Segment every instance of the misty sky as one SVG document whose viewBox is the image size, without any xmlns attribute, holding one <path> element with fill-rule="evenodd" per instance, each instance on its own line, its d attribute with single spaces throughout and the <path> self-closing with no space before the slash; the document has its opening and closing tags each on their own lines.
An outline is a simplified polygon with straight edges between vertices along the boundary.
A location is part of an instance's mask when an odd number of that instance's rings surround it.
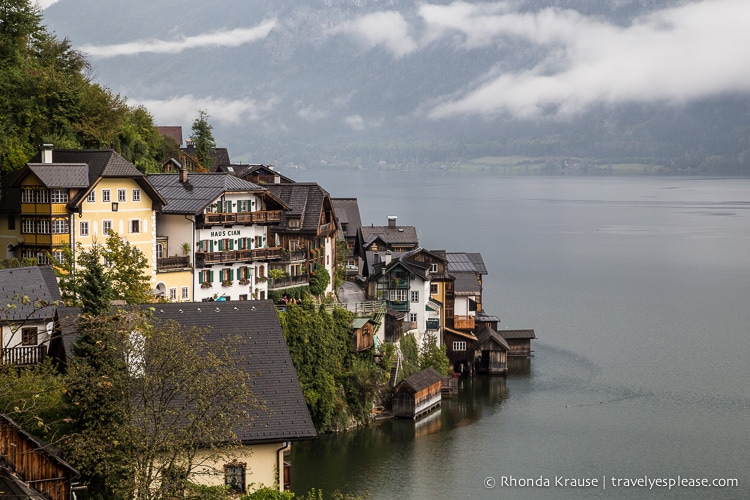
<svg viewBox="0 0 750 500">
<path fill-rule="evenodd" d="M 533 12 L 519 12 L 513 2 L 493 2 L 474 4 L 459 2 L 443 5 L 419 4 L 416 16 L 408 19 L 397 11 L 383 10 L 343 22 L 322 31 L 325 37 L 345 37 L 359 45 L 365 58 L 368 50 L 385 49 L 396 60 L 407 60 L 436 44 L 450 42 L 455 50 L 469 53 L 477 48 L 498 50 L 498 62 L 478 79 L 466 81 L 463 87 L 451 94 L 429 99 L 411 112 L 435 119 L 463 116 L 508 116 L 531 119 L 541 116 L 566 118 L 584 112 L 592 105 L 637 102 L 683 103 L 729 93 L 747 93 L 750 89 L 750 65 L 745 64 L 744 49 L 750 45 L 750 0 L 698 0 L 655 11 L 624 26 L 613 25 L 601 18 L 587 17 L 575 11 L 547 8 Z M 186 37 L 165 38 L 164 32 L 154 33 L 154 37 L 115 45 L 80 47 L 94 62 L 103 58 L 136 57 L 140 54 L 172 54 L 206 46 L 218 51 L 239 45 L 261 43 L 271 31 L 288 29 L 283 19 L 267 19 L 259 24 L 194 34 Z M 244 117 L 258 117 L 275 104 L 274 99 L 258 102 L 251 97 L 230 101 L 217 96 L 180 95 L 160 100 L 138 100 L 138 96 L 130 95 L 131 100 L 146 105 L 159 122 L 189 122 L 196 109 L 207 109 L 214 120 L 233 123 Z M 509 43 L 525 44 L 542 53 L 542 58 L 519 70 L 509 71 L 502 67 L 500 54 Z M 351 114 L 344 119 L 353 128 L 363 128 L 365 124 L 362 116 Z M 305 112 L 315 115 L 314 110 L 301 109 L 300 116 Z M 48 0 L 39 5 L 50 4 L 56 0 Z"/>
</svg>

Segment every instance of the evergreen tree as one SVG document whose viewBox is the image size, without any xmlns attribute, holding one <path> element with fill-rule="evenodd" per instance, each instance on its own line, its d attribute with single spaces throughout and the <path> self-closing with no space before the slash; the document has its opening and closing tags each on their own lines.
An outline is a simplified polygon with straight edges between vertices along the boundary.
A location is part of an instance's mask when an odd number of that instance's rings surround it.
<svg viewBox="0 0 750 500">
<path fill-rule="evenodd" d="M 95 244 L 90 250 L 80 252 L 78 260 L 79 266 L 78 276 L 76 277 L 77 291 L 84 313 L 96 316 L 105 315 L 109 313 L 111 302 L 114 296 L 111 279 L 106 274 L 102 261 L 102 248 Z"/>
<path fill-rule="evenodd" d="M 206 110 L 199 110 L 199 116 L 194 121 L 192 125 L 192 138 L 198 160 L 203 168 L 207 170 L 211 170 L 213 161 L 212 152 L 216 146 L 214 138 L 212 134 L 212 127 L 208 122 L 209 115 Z"/>
</svg>

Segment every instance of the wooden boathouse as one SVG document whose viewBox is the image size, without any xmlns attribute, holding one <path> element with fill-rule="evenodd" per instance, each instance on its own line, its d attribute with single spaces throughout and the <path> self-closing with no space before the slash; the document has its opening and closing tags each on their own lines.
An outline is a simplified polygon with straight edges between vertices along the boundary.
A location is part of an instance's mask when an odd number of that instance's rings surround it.
<svg viewBox="0 0 750 500">
<path fill-rule="evenodd" d="M 492 375 L 506 375 L 508 370 L 507 357 L 510 348 L 508 342 L 496 331 L 487 324 L 477 334 L 477 342 L 475 348 L 475 370 L 479 373 L 486 373 Z"/>
<path fill-rule="evenodd" d="M 524 330 L 502 330 L 499 332 L 503 338 L 507 341 L 510 349 L 507 356 L 514 357 L 526 357 L 530 356 L 532 352 L 531 345 L 531 340 L 536 338 L 535 333 L 533 329 L 528 329 Z"/>
<path fill-rule="evenodd" d="M 394 416 L 398 418 L 407 418 L 416 419 L 441 405 L 441 394 L 443 382 L 443 377 L 435 369 L 430 367 L 406 378 L 396 386 L 393 392 L 393 399 L 392 404 Z"/>
</svg>

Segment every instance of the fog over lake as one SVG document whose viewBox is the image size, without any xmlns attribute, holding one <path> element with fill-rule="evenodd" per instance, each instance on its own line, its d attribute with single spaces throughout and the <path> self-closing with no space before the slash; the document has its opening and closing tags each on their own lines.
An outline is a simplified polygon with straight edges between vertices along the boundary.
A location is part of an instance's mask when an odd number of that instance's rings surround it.
<svg viewBox="0 0 750 500">
<path fill-rule="evenodd" d="M 283 173 L 299 181 L 317 181 L 335 197 L 358 197 L 363 224 L 385 225 L 388 215 L 397 215 L 399 224 L 416 226 L 423 248 L 482 253 L 489 272 L 484 281 L 484 308 L 501 319 L 500 329 L 535 328 L 534 358 L 509 377 L 465 379 L 461 397 L 445 401 L 440 416 L 418 423 L 398 421 L 298 445 L 294 453 L 293 487 L 302 492 L 312 486 L 361 493 L 369 491 L 374 498 L 558 498 L 599 497 L 746 498 L 750 493 L 750 364 L 746 361 L 750 350 L 748 293 L 750 289 L 750 179 L 567 177 L 503 177 L 481 174 L 309 170 Z M 640 486 L 613 486 L 611 481 L 622 478 L 677 479 L 739 479 L 739 488 Z M 599 486 L 573 489 L 554 485 L 556 476 L 597 480 Z M 550 486 L 505 486 L 502 479 L 550 479 Z M 493 489 L 484 486 L 488 476 L 498 481 Z"/>
</svg>

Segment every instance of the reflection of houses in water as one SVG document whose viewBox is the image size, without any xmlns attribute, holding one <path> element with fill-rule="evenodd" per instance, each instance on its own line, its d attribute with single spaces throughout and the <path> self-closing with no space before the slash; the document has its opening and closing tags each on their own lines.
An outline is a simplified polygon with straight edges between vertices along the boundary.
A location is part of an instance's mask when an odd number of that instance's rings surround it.
<svg viewBox="0 0 750 500">
<path fill-rule="evenodd" d="M 484 407 L 489 406 L 495 407 L 508 397 L 507 381 L 506 377 L 489 377 L 484 376 L 460 379 L 461 386 L 457 397 L 443 400 L 441 411 L 443 415 L 443 422 L 449 428 L 472 424 L 481 418 Z"/>
<path fill-rule="evenodd" d="M 414 422 L 414 437 L 419 438 L 433 433 L 438 432 L 442 429 L 442 419 L 441 412 L 432 412 Z"/>
</svg>

